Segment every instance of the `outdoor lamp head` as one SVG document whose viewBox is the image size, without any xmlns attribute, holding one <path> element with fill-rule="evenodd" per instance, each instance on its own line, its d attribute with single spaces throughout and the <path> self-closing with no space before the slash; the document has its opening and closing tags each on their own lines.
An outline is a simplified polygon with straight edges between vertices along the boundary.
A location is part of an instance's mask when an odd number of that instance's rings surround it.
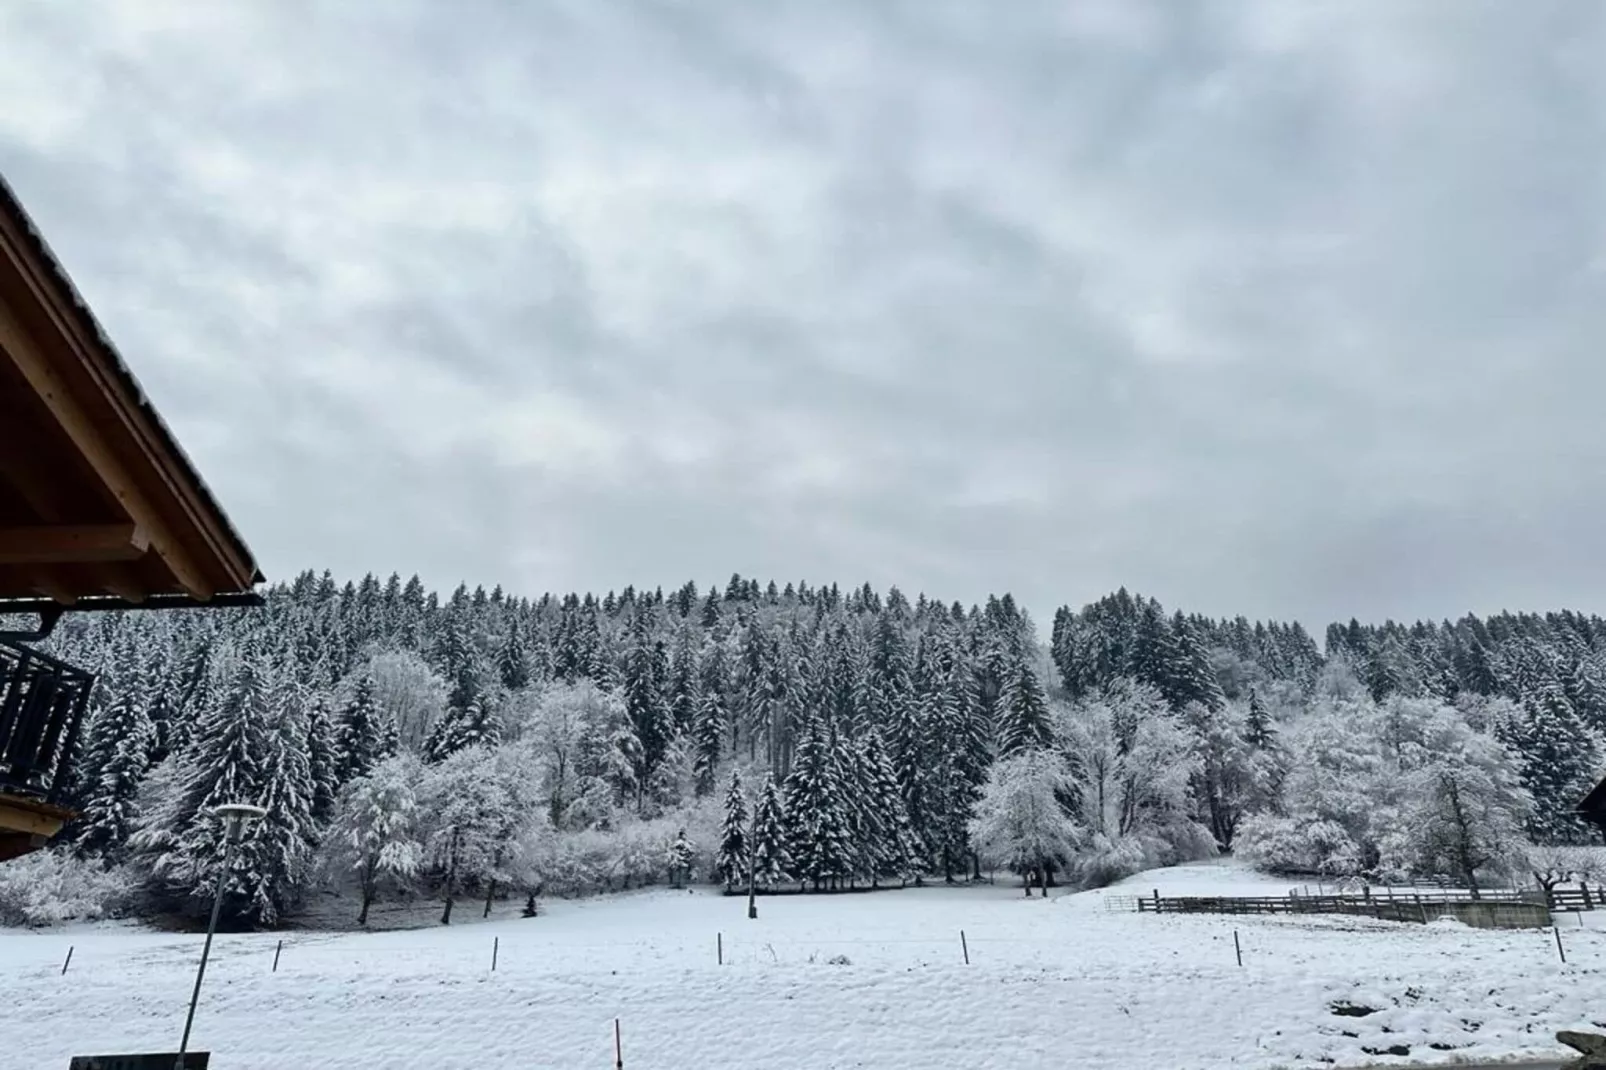
<svg viewBox="0 0 1606 1070">
<path fill-rule="evenodd" d="M 221 805 L 215 808 L 214 813 L 225 820 L 228 839 L 233 842 L 237 842 L 242 838 L 246 826 L 262 818 L 267 811 L 261 807 L 248 804 L 237 803 Z"/>
</svg>

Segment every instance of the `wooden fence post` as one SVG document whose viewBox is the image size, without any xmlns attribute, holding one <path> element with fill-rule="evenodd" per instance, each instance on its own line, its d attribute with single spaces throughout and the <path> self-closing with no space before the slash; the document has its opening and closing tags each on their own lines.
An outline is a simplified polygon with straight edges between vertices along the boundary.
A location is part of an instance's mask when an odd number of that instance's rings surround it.
<svg viewBox="0 0 1606 1070">
<path fill-rule="evenodd" d="M 1157 914 L 1161 912 L 1160 901 L 1160 893 L 1156 887 L 1153 891 L 1153 897 L 1155 905 L 1155 913 Z"/>
</svg>

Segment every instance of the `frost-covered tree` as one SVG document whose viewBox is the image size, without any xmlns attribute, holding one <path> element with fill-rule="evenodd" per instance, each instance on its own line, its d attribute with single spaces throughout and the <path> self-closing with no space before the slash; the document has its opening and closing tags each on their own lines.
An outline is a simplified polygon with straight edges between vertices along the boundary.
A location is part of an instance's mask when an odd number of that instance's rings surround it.
<svg viewBox="0 0 1606 1070">
<path fill-rule="evenodd" d="M 1479 875 L 1484 872 L 1509 873 L 1520 870 L 1525 855 L 1524 828 L 1532 801 L 1521 785 L 1512 756 L 1499 741 L 1473 731 L 1453 708 L 1440 708 L 1423 720 L 1419 739 L 1409 742 L 1402 764 L 1402 795 L 1396 841 L 1406 848 L 1405 866 L 1419 873 L 1456 875 L 1474 898 L 1479 898 Z"/>
<path fill-rule="evenodd" d="M 446 683 L 417 652 L 409 650 L 386 650 L 373 655 L 360 667 L 360 678 L 371 679 L 374 703 L 396 728 L 399 747 L 415 753 L 422 751 L 435 725 L 444 714 L 447 696 Z"/>
<path fill-rule="evenodd" d="M 725 799 L 720 845 L 716 861 L 717 876 L 731 889 L 746 881 L 751 852 L 748 824 L 748 810 L 740 774 L 733 770 Z"/>
<path fill-rule="evenodd" d="M 471 746 L 448 755 L 431 768 L 419 787 L 419 804 L 426 815 L 423 838 L 427 857 L 440 874 L 443 901 L 442 924 L 450 923 L 456 896 L 465 883 L 498 879 L 500 867 L 523 815 L 517 812 L 514 798 L 496 768 L 496 757 L 487 747 Z"/>
<path fill-rule="evenodd" d="M 1030 749 L 1000 760 L 991 770 L 971 825 L 971 835 L 984 857 L 1021 875 L 1029 897 L 1034 876 L 1039 880 L 1046 898 L 1049 869 L 1066 865 L 1077 850 L 1081 832 L 1059 799 L 1069 786 L 1062 758 L 1050 749 Z"/>
<path fill-rule="evenodd" d="M 366 775 L 349 782 L 343 790 L 325 839 L 325 864 L 331 871 L 352 873 L 357 882 L 360 899 L 359 925 L 366 925 L 371 904 L 382 887 L 399 885 L 417 875 L 423 859 L 423 847 L 419 840 L 419 817 L 416 793 L 425 773 L 417 757 L 403 753 L 380 762 Z"/>
<path fill-rule="evenodd" d="M 611 812 L 610 790 L 604 778 L 614 751 L 609 741 L 610 726 L 623 721 L 624 713 L 617 694 L 601 691 L 588 679 L 572 684 L 555 684 L 543 691 L 531 717 L 524 727 L 523 738 L 533 747 L 537 786 L 545 807 L 548 823 L 557 830 L 570 830 Z"/>
<path fill-rule="evenodd" d="M 1199 766 L 1193 738 L 1170 714 L 1168 704 L 1156 688 L 1117 679 L 1099 695 L 1057 713 L 1055 738 L 1068 770 L 1068 793 L 1078 825 L 1085 830 L 1086 842 L 1074 861 L 1082 881 L 1089 884 L 1106 883 L 1147 867 L 1206 856 L 1214 851 L 1210 833 L 1190 817 L 1189 783 Z"/>
<path fill-rule="evenodd" d="M 1291 761 L 1284 787 L 1282 814 L 1256 814 L 1242 822 L 1235 837 L 1235 853 L 1271 871 L 1347 876 L 1363 873 L 1377 865 L 1379 832 L 1388 821 L 1396 785 L 1388 774 L 1377 712 L 1369 700 L 1325 702 L 1291 726 L 1286 734 Z"/>
<path fill-rule="evenodd" d="M 1267 794 L 1256 752 L 1246 738 L 1246 728 L 1239 709 L 1226 705 L 1214 708 L 1193 700 L 1182 709 L 1182 720 L 1194 737 L 1195 769 L 1192 788 L 1201 821 L 1208 828 L 1222 850 L 1229 850 L 1238 824 L 1251 809 L 1264 802 Z"/>
</svg>

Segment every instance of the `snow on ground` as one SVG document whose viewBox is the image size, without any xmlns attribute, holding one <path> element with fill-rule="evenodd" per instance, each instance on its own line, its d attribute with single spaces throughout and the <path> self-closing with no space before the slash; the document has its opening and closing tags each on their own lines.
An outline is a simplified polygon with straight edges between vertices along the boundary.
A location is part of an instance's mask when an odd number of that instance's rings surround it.
<svg viewBox="0 0 1606 1070">
<path fill-rule="evenodd" d="M 665 890 L 548 904 L 544 916 L 394 932 L 222 935 L 216 943 L 195 1028 L 194 1047 L 213 1050 L 217 1070 L 276 1070 L 288 1066 L 577 1070 L 613 1067 L 612 1022 L 619 1017 L 628 1070 L 930 1070 L 934 1068 L 1257 1068 L 1444 1063 L 1564 1054 L 1552 1041 L 1556 1028 L 1606 1029 L 1606 927 L 1562 925 L 1569 964 L 1560 964 L 1551 932 L 1482 932 L 1445 924 L 1413 926 L 1350 918 L 1158 916 L 1109 910 L 1125 895 L 1286 891 L 1285 887 L 1226 864 L 1155 870 L 1107 891 L 1026 900 L 1016 887 L 930 888 L 862 895 L 763 898 L 758 921 L 746 920 L 744 899 Z M 121 925 L 0 934 L 0 1015 L 5 1020 L 0 1070 L 65 1066 L 70 1054 L 175 1048 L 202 939 Z M 1339 1000 L 1378 1011 L 1361 1018 L 1333 1014 Z M 1410 1058 L 1372 1055 L 1397 1045 L 1411 1048 Z M 716 933 L 723 932 L 726 965 L 716 965 Z M 1234 962 L 1233 930 L 1239 933 L 1246 964 Z M 275 943 L 286 941 L 278 972 L 271 972 Z M 75 947 L 70 971 L 60 975 L 68 944 Z M 490 971 L 493 939 L 500 939 L 497 972 Z M 973 961 L 962 960 L 961 928 Z"/>
</svg>

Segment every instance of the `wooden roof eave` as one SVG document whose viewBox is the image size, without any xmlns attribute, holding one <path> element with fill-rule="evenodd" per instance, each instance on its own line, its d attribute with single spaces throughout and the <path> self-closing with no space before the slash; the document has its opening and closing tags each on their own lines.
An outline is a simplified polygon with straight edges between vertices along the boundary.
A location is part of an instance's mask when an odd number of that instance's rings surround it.
<svg viewBox="0 0 1606 1070">
<path fill-rule="evenodd" d="M 217 594 L 246 592 L 263 579 L 247 547 L 90 312 L 9 188 L 0 178 L 0 314 L 0 359 L 8 359 L 126 518 L 127 525 L 101 525 L 98 530 L 74 535 L 87 548 L 82 558 L 62 557 L 62 561 L 114 561 L 98 567 L 95 593 L 105 592 L 138 599 L 141 584 L 115 562 L 139 557 L 147 545 L 160 560 L 177 590 L 203 603 Z M 50 590 L 50 582 L 37 582 L 33 588 L 58 600 L 70 600 L 75 592 Z"/>
</svg>

